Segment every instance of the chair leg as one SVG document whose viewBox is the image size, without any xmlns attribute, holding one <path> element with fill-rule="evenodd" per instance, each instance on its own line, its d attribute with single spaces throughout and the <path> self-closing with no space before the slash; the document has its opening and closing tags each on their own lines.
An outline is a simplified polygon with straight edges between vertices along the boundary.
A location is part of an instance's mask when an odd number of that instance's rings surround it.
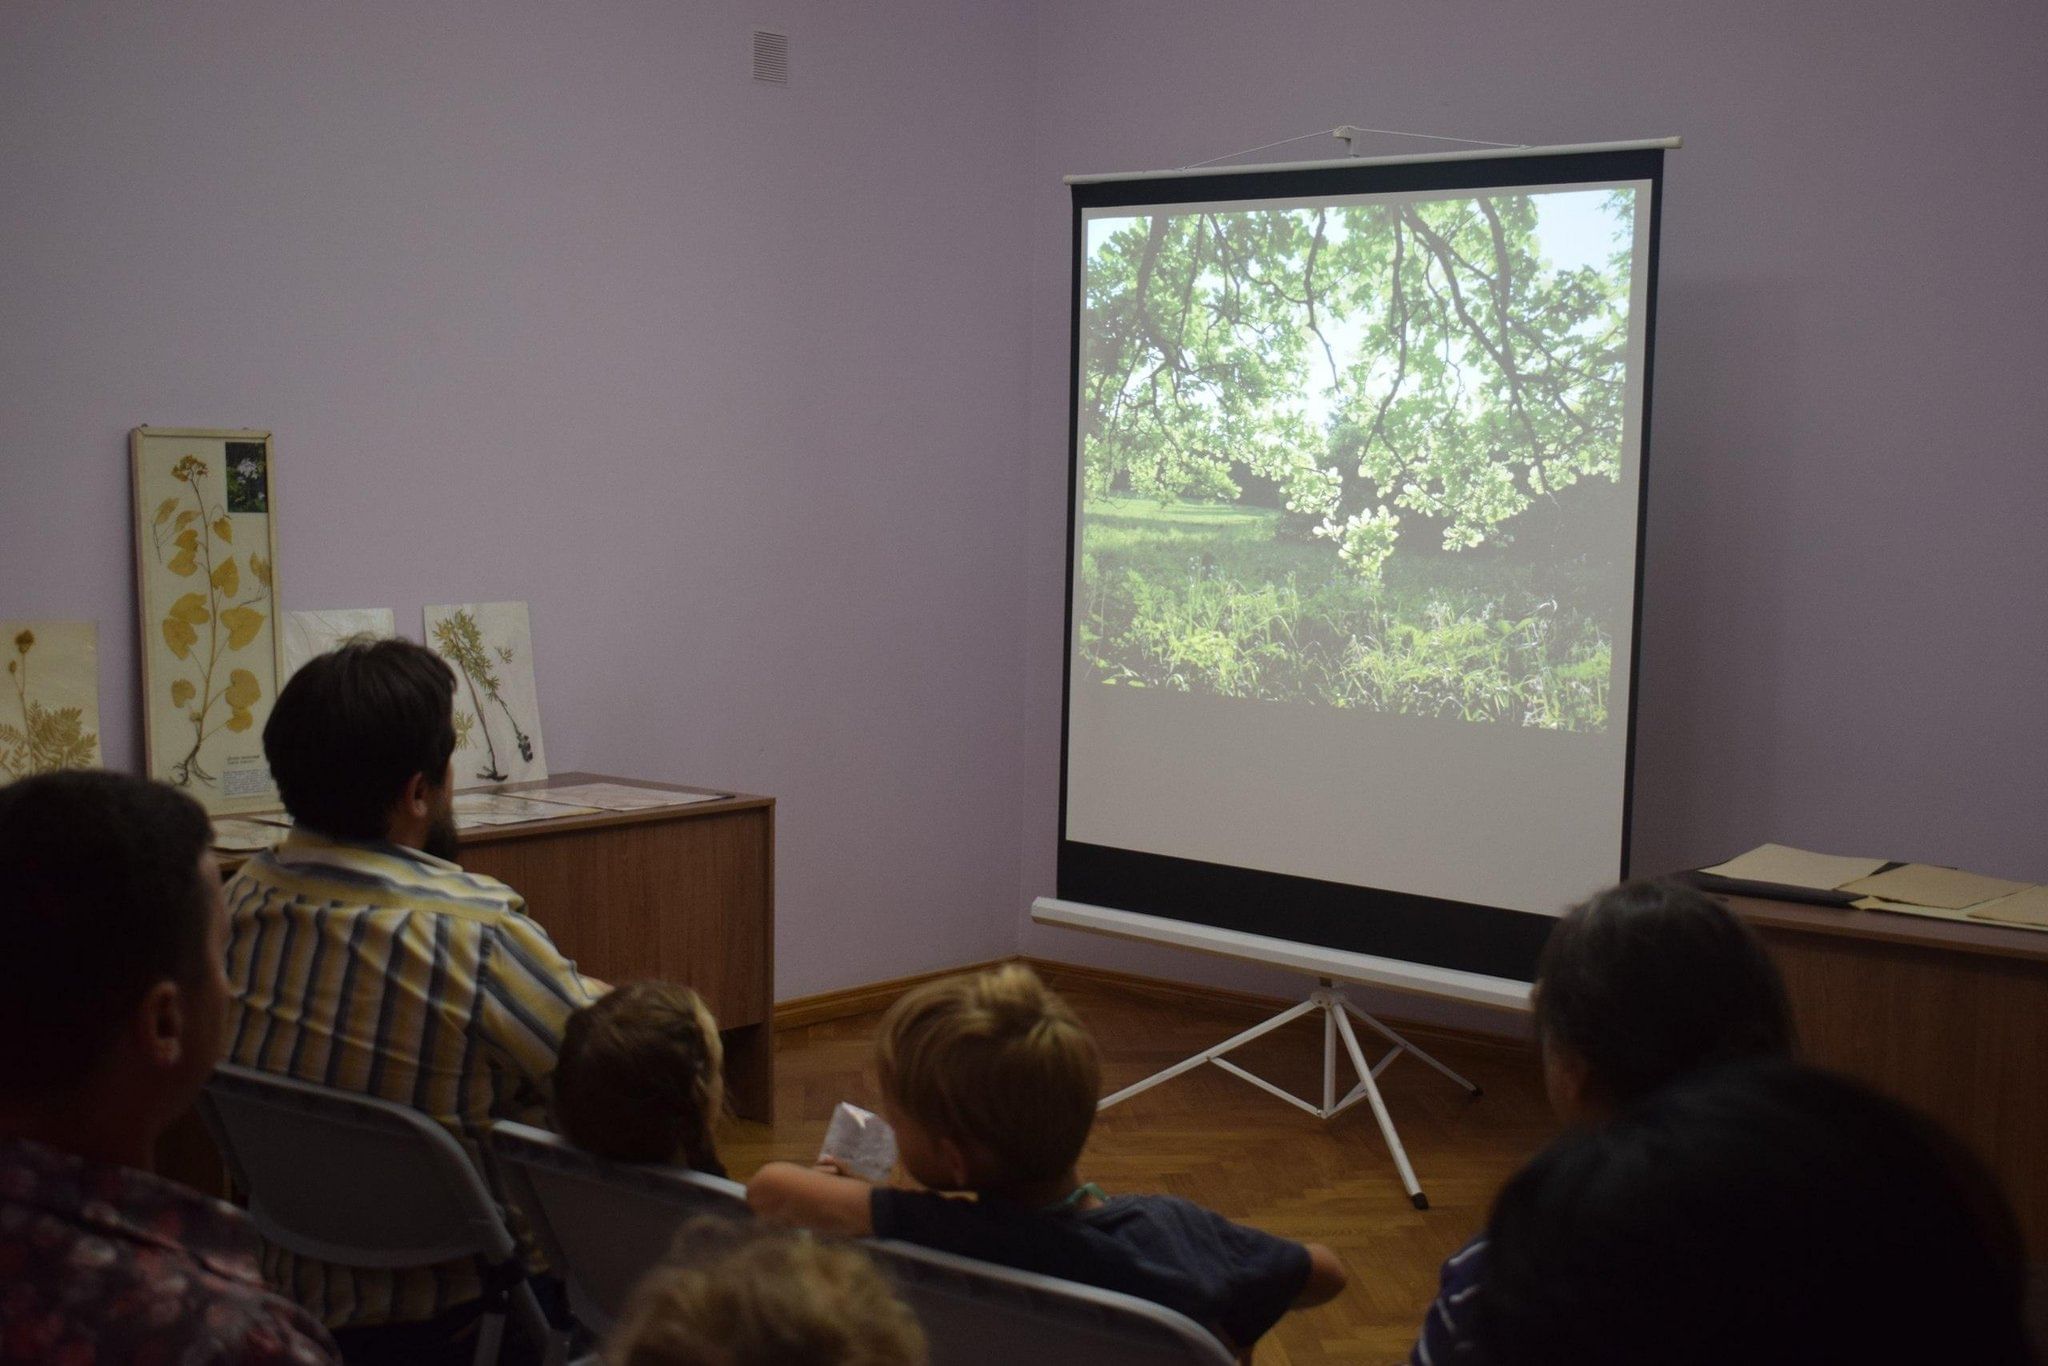
<svg viewBox="0 0 2048 1366">
<path fill-rule="evenodd" d="M 501 1310 L 493 1309 L 481 1315 L 478 1321 L 477 1346 L 473 1360 L 474 1366 L 496 1366 L 500 1358 L 506 1321 L 506 1316 Z"/>
<path fill-rule="evenodd" d="M 568 1334 L 556 1330 L 546 1316 L 530 1283 L 522 1281 L 511 1294 L 511 1312 L 518 1320 L 521 1328 L 538 1346 L 543 1366 L 565 1366 L 568 1350 Z"/>
</svg>

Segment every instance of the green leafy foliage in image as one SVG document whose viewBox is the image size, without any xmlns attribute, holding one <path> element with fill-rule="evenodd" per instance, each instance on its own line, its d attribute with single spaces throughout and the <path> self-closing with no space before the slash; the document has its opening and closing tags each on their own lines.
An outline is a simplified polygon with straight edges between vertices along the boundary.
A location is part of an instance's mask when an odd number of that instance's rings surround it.
<svg viewBox="0 0 2048 1366">
<path fill-rule="evenodd" d="M 1568 730 L 1604 730 L 1617 628 L 1632 512 L 1621 489 L 1635 194 L 1625 188 L 1543 196 L 1513 192 L 1301 208 L 1145 214 L 1093 225 L 1086 264 L 1079 408 L 1083 508 L 1075 612 L 1078 676 L 1109 684 Z"/>
<path fill-rule="evenodd" d="M 1536 592 L 1524 572 L 1497 559 L 1412 576 L 1397 564 L 1374 583 L 1331 571 L 1326 551 L 1273 538 L 1277 513 L 1185 503 L 1167 508 L 1126 500 L 1110 502 L 1089 520 L 1075 606 L 1079 677 L 1102 684 L 1564 730 L 1597 731 L 1606 726 L 1613 643 L 1597 616 Z"/>
<path fill-rule="evenodd" d="M 16 657 L 7 661 L 6 671 L 12 681 L 22 725 L 0 723 L 0 769 L 10 780 L 66 768 L 90 767 L 97 761 L 97 733 L 84 728 L 81 707 L 46 708 L 29 694 L 29 654 L 37 642 L 32 630 L 22 629 L 12 640 Z"/>
<path fill-rule="evenodd" d="M 456 665 L 467 686 L 474 712 L 457 714 L 458 746 L 466 745 L 474 727 L 481 731 L 487 748 L 484 766 L 475 776 L 489 782 L 504 782 L 509 777 L 500 767 L 488 722 L 482 719 L 484 698 L 489 700 L 503 712 L 523 761 L 531 762 L 534 753 L 531 739 L 521 728 L 512 711 L 501 695 L 501 683 L 492 661 L 510 665 L 515 655 L 509 646 L 488 647 L 473 611 L 466 608 L 457 610 L 433 626 L 432 636 L 442 655 Z"/>
<path fill-rule="evenodd" d="M 1288 512 L 1287 529 L 1324 541 L 1353 573 L 1372 580 L 1407 536 L 1425 528 L 1444 550 L 1472 549 L 1499 537 L 1516 516 L 1585 480 L 1618 481 L 1623 422 L 1633 192 L 1615 189 L 1603 201 L 1618 230 L 1607 262 L 1559 269 L 1544 258 L 1536 196 L 1517 194 L 1304 209 L 1149 215 L 1112 233 L 1087 260 L 1081 434 L 1087 492 L 1179 500 L 1256 501 Z"/>
</svg>

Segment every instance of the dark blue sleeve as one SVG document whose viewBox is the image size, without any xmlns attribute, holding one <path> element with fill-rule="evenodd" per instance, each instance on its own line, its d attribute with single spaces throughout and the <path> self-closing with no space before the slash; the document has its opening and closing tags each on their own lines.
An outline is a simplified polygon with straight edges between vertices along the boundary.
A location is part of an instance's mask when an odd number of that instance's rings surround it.
<svg viewBox="0 0 2048 1366">
<path fill-rule="evenodd" d="M 1205 1298 L 1194 1283 L 1171 1266 L 1150 1264 L 1123 1244 L 1075 1221 L 924 1192 L 880 1187 L 871 1192 L 870 1214 L 874 1235 L 1130 1295 L 1166 1306 L 1214 1328 L 1204 1313 Z"/>
<path fill-rule="evenodd" d="M 1120 1197 L 1088 1215 L 1091 1224 L 1137 1250 L 1148 1261 L 1193 1278 L 1205 1299 L 1205 1312 L 1194 1316 L 1217 1329 L 1239 1350 L 1248 1349 L 1290 1309 L 1306 1285 L 1310 1269 L 1309 1253 L 1302 1244 L 1233 1222 L 1194 1203 L 1168 1196 Z"/>
<path fill-rule="evenodd" d="M 1442 1264 L 1439 1292 L 1426 1314 L 1420 1335 L 1408 1359 L 1410 1366 L 1443 1366 L 1451 1362 L 1471 1363 L 1477 1360 L 1470 1336 L 1473 1303 L 1483 1276 L 1486 1242 L 1476 1238 Z"/>
</svg>

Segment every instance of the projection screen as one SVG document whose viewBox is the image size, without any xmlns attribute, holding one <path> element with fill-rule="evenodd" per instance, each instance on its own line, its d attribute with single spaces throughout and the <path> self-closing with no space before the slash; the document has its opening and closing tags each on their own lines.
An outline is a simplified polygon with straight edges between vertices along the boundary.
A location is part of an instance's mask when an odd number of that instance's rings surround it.
<svg viewBox="0 0 2048 1366">
<path fill-rule="evenodd" d="M 1075 182 L 1071 488 L 1059 897 L 1347 950 L 1526 980 L 1552 915 L 1626 872 L 1661 149 L 1633 148 Z"/>
</svg>

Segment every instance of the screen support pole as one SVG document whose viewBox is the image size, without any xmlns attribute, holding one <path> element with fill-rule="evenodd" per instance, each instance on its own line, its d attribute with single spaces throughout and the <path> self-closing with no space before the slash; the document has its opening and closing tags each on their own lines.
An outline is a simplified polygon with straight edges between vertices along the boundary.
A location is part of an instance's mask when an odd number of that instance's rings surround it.
<svg viewBox="0 0 2048 1366">
<path fill-rule="evenodd" d="M 1101 1111 L 1194 1069 L 1210 1063 L 1325 1121 L 1365 1099 L 1370 1105 L 1403 1184 L 1416 1209 L 1429 1206 L 1377 1084 L 1377 1078 L 1401 1053 L 1408 1052 L 1477 1098 L 1482 1089 L 1352 1003 L 1332 979 L 1324 977 L 1305 1000 L 1215 1046 L 1103 1098 L 1097 1105 Z M 1318 1106 L 1228 1060 L 1226 1055 L 1250 1042 L 1310 1014 L 1321 1014 L 1323 1027 L 1322 1096 Z M 1377 1063 L 1368 1064 L 1352 1022 L 1352 1016 L 1393 1045 Z M 1338 1043 L 1339 1039 L 1359 1080 L 1340 1100 L 1336 1094 Z"/>
</svg>

